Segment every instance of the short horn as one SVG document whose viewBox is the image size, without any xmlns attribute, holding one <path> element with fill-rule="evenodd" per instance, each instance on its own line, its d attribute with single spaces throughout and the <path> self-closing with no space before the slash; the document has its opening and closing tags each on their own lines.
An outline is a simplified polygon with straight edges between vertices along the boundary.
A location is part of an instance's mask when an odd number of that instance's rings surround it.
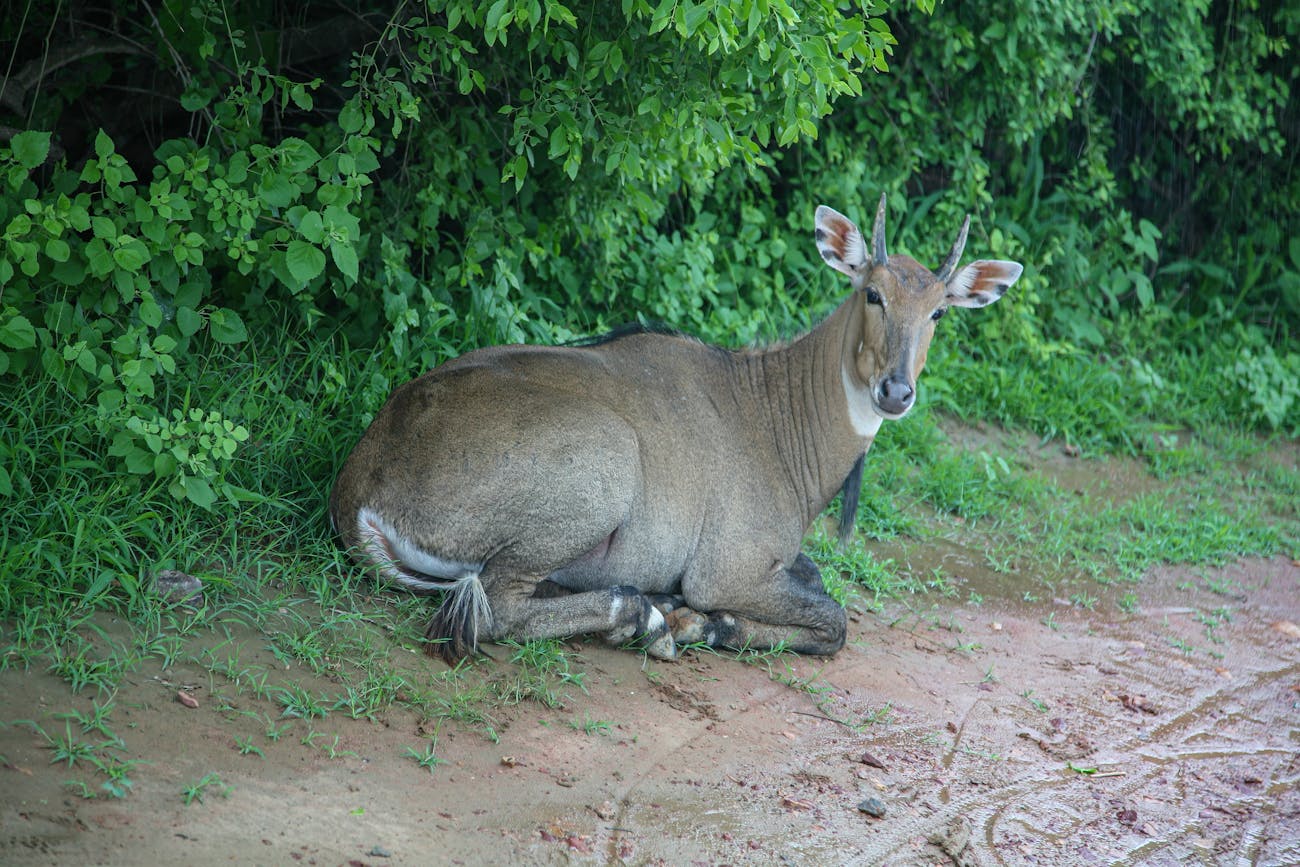
<svg viewBox="0 0 1300 867">
<path fill-rule="evenodd" d="M 888 258 L 886 250 L 885 233 L 886 193 L 882 192 L 873 227 L 872 243 L 874 264 L 881 265 L 887 264 Z"/>
<path fill-rule="evenodd" d="M 937 275 L 938 282 L 947 282 L 951 276 L 964 250 L 970 225 L 970 217 L 968 214 L 963 223 L 958 236 L 946 260 Z"/>
</svg>

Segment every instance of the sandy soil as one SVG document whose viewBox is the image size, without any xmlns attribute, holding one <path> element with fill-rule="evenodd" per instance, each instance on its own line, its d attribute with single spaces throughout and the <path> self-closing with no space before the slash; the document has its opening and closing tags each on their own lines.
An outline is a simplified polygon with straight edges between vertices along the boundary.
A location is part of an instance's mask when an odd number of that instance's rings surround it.
<svg viewBox="0 0 1300 867">
<path fill-rule="evenodd" d="M 179 665 L 162 674 L 133 676 L 118 697 L 113 726 L 142 764 L 129 798 L 82 800 L 62 784 L 76 774 L 51 763 L 43 741 L 23 726 L 0 727 L 0 864 L 726 864 L 1299 864 L 1300 839 L 1300 567 L 1281 558 L 1210 571 L 1160 570 L 1142 585 L 1142 609 L 1126 615 L 1105 599 L 1092 612 L 1052 598 L 1025 604 L 1014 588 L 980 587 L 981 605 L 954 597 L 917 611 L 902 603 L 854 618 L 850 645 L 832 660 L 780 658 L 770 671 L 729 657 L 698 656 L 645 668 L 639 655 L 575 642 L 589 694 L 573 689 L 561 710 L 527 704 L 501 710 L 499 744 L 453 723 L 442 727 L 438 751 L 447 761 L 431 773 L 402 754 L 421 741 L 415 718 L 398 712 L 381 722 L 317 720 L 322 737 L 302 746 L 303 723 L 258 756 L 239 754 L 233 738 L 262 730 L 248 717 L 216 707 L 208 672 Z M 70 703 L 64 683 L 45 673 L 0 674 L 2 721 L 45 718 Z M 185 807 L 178 793 L 211 771 L 233 788 Z M 1198 615 L 1227 607 L 1232 618 L 1209 632 Z M 174 696 L 188 678 L 200 707 L 186 708 Z M 886 812 L 875 818 L 859 808 L 870 797 Z"/>
</svg>

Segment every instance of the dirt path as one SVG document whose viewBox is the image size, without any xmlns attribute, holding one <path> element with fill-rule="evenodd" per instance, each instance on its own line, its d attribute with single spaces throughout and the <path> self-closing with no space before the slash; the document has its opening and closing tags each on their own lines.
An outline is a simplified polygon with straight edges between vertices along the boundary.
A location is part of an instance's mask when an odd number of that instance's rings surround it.
<svg viewBox="0 0 1300 867">
<path fill-rule="evenodd" d="M 335 720 L 311 746 L 278 742 L 260 758 L 234 748 L 240 725 L 207 701 L 195 710 L 177 704 L 172 684 L 141 676 L 119 695 L 115 729 L 146 760 L 127 799 L 81 800 L 62 785 L 69 774 L 25 726 L 0 728 L 0 862 L 7 864 L 596 864 L 1298 864 L 1300 853 L 1300 569 L 1285 559 L 1246 562 L 1214 573 L 1162 570 L 1143 583 L 1143 608 L 1127 615 L 1103 600 L 1092 612 L 1053 599 L 1027 604 L 1009 592 L 984 587 L 982 604 L 947 600 L 918 613 L 898 604 L 854 622 L 849 646 L 830 662 L 782 656 L 767 669 L 726 657 L 698 656 L 642 671 L 640 657 L 586 643 L 579 656 L 589 694 L 573 691 L 563 710 L 520 705 L 509 712 L 499 743 L 447 725 L 438 742 L 442 765 L 430 773 L 402 754 L 417 739 L 414 719 L 396 713 L 383 724 Z M 7 672 L 0 676 L 4 721 L 33 717 L 67 703 L 65 684 L 44 673 Z M 179 791 L 213 770 L 232 788 L 224 798 L 211 787 L 200 804 L 182 805 Z M 886 809 L 877 819 L 858 808 L 870 797 Z M 206 671 L 171 671 L 175 680 L 208 678 Z"/>
</svg>

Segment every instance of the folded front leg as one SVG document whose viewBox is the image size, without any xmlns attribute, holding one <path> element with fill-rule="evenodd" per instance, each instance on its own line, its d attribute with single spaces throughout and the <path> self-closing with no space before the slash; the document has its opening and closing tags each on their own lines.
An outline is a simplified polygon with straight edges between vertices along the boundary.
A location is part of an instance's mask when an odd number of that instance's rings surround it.
<svg viewBox="0 0 1300 867">
<path fill-rule="evenodd" d="M 663 616 L 636 587 L 625 586 L 544 598 L 531 595 L 542 579 L 517 576 L 511 578 L 485 573 L 482 577 L 488 611 L 488 623 L 481 627 L 481 637 L 489 639 L 510 638 L 520 640 L 559 638 L 595 632 L 614 645 L 632 644 L 659 659 L 676 659 L 676 646 Z M 449 640 L 456 633 L 454 601 L 446 601 L 430 623 L 425 635 L 433 642 Z"/>
<path fill-rule="evenodd" d="M 697 603 L 671 612 L 667 619 L 675 641 L 680 644 L 703 643 L 709 646 L 736 649 L 768 650 L 778 647 L 805 654 L 831 655 L 844 646 L 847 630 L 846 611 L 826 593 L 817 565 L 802 552 L 790 567 L 778 567 L 759 583 L 763 590 L 707 608 Z"/>
</svg>

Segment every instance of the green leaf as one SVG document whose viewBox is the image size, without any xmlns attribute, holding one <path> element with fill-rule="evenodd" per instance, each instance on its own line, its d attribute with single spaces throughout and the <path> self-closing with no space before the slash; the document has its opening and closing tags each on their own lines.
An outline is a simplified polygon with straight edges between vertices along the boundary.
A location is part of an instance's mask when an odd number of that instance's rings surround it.
<svg viewBox="0 0 1300 867">
<path fill-rule="evenodd" d="M 116 412 L 121 406 L 124 400 L 124 394 L 120 389 L 112 388 L 107 388 L 100 392 L 97 398 L 97 404 L 101 412 L 106 415 Z M 111 445 L 108 453 L 112 455 L 119 454 L 114 451 Z M 114 443 L 117 443 L 116 437 Z"/>
<path fill-rule="evenodd" d="M 343 132 L 350 135 L 360 132 L 363 126 L 364 116 L 358 99 L 354 98 L 345 104 L 339 112 L 338 121 Z"/>
<path fill-rule="evenodd" d="M 1154 301 L 1154 292 L 1152 284 L 1150 280 L 1145 274 L 1138 272 L 1132 272 L 1134 286 L 1139 303 L 1143 307 L 1149 307 Z"/>
<path fill-rule="evenodd" d="M 15 134 L 9 143 L 14 156 L 23 167 L 30 170 L 39 166 L 46 160 L 49 150 L 51 134 L 49 132 L 30 130 Z"/>
<path fill-rule="evenodd" d="M 113 257 L 104 241 L 99 238 L 94 238 L 84 247 L 91 272 L 96 276 L 103 276 L 113 271 L 115 266 Z"/>
<path fill-rule="evenodd" d="M 145 475 L 154 471 L 154 455 L 145 449 L 134 447 L 124 455 L 124 460 L 127 470 L 134 474 Z"/>
<path fill-rule="evenodd" d="M 135 273 L 151 258 L 147 247 L 137 239 L 131 239 L 114 249 L 112 256 L 115 262 L 124 270 Z"/>
<path fill-rule="evenodd" d="M 299 230 L 307 241 L 317 245 L 321 244 L 324 238 L 324 226 L 320 212 L 311 211 L 304 215 L 299 225 Z"/>
<path fill-rule="evenodd" d="M 310 111 L 313 107 L 313 100 L 311 95 L 302 84 L 292 85 L 288 94 L 297 107 L 305 111 Z"/>
<path fill-rule="evenodd" d="M 246 182 L 250 160 L 247 151 L 238 151 L 231 155 L 226 168 L 225 180 L 232 185 L 240 185 Z"/>
<path fill-rule="evenodd" d="M 492 31 L 499 29 L 500 22 L 507 8 L 507 0 L 496 0 L 488 10 L 485 21 L 485 30 Z"/>
<path fill-rule="evenodd" d="M 83 349 L 76 357 L 77 366 L 86 373 L 92 376 L 96 375 L 98 365 L 97 360 L 93 352 L 88 349 Z"/>
<path fill-rule="evenodd" d="M 288 206 L 298 197 L 300 190 L 285 173 L 275 172 L 264 176 L 258 187 L 258 193 L 263 202 L 274 208 L 283 208 Z"/>
<path fill-rule="evenodd" d="M 305 172 L 316 164 L 320 159 L 320 155 L 313 146 L 301 138 L 290 137 L 281 142 L 279 149 L 284 160 L 283 167 L 287 171 L 295 174 Z"/>
<path fill-rule="evenodd" d="M 684 15 L 684 19 L 685 35 L 693 35 L 707 19 L 710 11 L 709 4 L 702 3 L 694 6 L 687 6 Z"/>
<path fill-rule="evenodd" d="M 330 246 L 330 251 L 333 259 L 340 272 L 346 276 L 353 284 L 357 281 L 359 268 L 357 255 L 353 247 L 349 244 L 337 243 Z"/>
<path fill-rule="evenodd" d="M 209 332 L 215 341 L 226 344 L 234 344 L 243 342 L 248 339 L 247 329 L 237 313 L 227 308 L 215 308 L 209 316 Z"/>
<path fill-rule="evenodd" d="M 35 344 L 35 330 L 30 321 L 25 317 L 16 313 L 15 308 L 9 308 L 6 312 L 12 312 L 16 314 L 0 325 L 0 343 L 14 350 L 33 348 Z"/>
<path fill-rule="evenodd" d="M 150 293 L 146 293 L 139 306 L 138 310 L 141 321 L 151 328 L 156 329 L 161 326 L 163 319 L 162 310 Z"/>
<path fill-rule="evenodd" d="M 182 484 L 186 498 L 203 509 L 210 509 L 216 500 L 216 494 L 206 480 L 195 477 L 185 478 Z"/>
<path fill-rule="evenodd" d="M 111 138 L 100 128 L 96 136 L 95 143 L 96 153 L 101 163 L 114 153 L 114 144 Z"/>
<path fill-rule="evenodd" d="M 9 472 L 2 466 L 0 466 L 0 497 L 8 497 L 13 495 L 13 486 Z"/>
<path fill-rule="evenodd" d="M 56 238 L 51 238 L 46 242 L 45 252 L 48 258 L 56 262 L 66 262 L 70 257 L 70 248 L 66 241 Z"/>
<path fill-rule="evenodd" d="M 200 111 L 209 104 L 214 94 L 211 89 L 193 85 L 180 95 L 180 104 L 184 110 L 191 113 Z"/>
<path fill-rule="evenodd" d="M 324 252 L 314 245 L 301 240 L 294 240 L 289 243 L 285 256 L 286 265 L 293 278 L 301 287 L 322 273 L 326 264 L 326 258 Z"/>
<path fill-rule="evenodd" d="M 167 478 L 174 474 L 178 466 L 178 462 L 174 456 L 168 452 L 163 452 L 153 457 L 153 472 L 156 477 L 160 479 Z"/>
<path fill-rule="evenodd" d="M 91 226 L 93 233 L 96 238 L 109 239 L 115 239 L 118 235 L 118 231 L 117 226 L 111 218 L 103 216 L 94 216 L 91 220 Z"/>
<path fill-rule="evenodd" d="M 187 337 L 191 336 L 199 331 L 202 326 L 203 320 L 200 314 L 190 307 L 178 307 L 176 314 L 176 324 L 182 336 Z"/>
</svg>

